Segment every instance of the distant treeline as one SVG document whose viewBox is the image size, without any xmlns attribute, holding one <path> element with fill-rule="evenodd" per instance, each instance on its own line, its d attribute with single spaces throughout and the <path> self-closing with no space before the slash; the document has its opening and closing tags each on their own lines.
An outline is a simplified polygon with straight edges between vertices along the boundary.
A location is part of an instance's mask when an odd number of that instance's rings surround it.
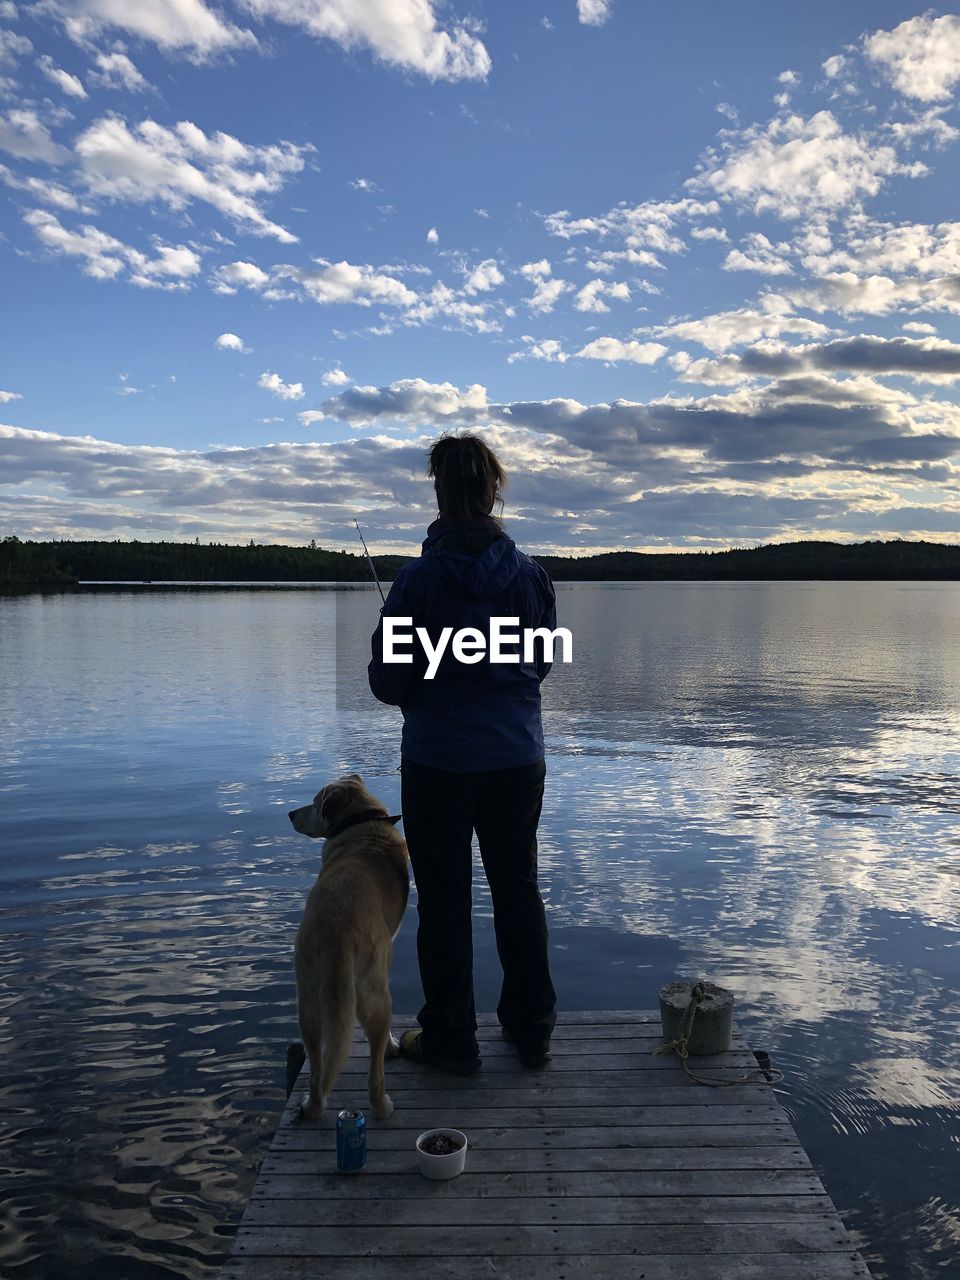
<svg viewBox="0 0 960 1280">
<path fill-rule="evenodd" d="M 80 581 L 189 581 L 206 582 L 229 581 L 281 582 L 290 581 L 369 581 L 371 576 L 365 556 L 311 546 L 206 544 L 173 542 L 73 541 L 29 542 L 9 536 L 0 541 L 0 582 L 8 585 L 29 584 L 74 584 Z M 390 579 L 407 558 L 398 556 L 374 556 L 381 579 Z"/>
<path fill-rule="evenodd" d="M 804 541 L 714 552 L 660 553 L 615 552 L 575 559 L 545 555 L 535 557 L 555 581 L 572 580 L 872 580 L 960 580 L 960 545 L 894 540 L 848 544 L 820 541 Z"/>
<path fill-rule="evenodd" d="M 0 539 L 0 586 L 70 586 L 82 581 L 143 582 L 170 581 L 220 582 L 369 581 L 369 567 L 363 555 L 308 546 L 203 544 L 171 542 L 73 541 L 29 542 L 11 536 Z M 762 580 L 766 579 L 919 580 L 960 580 L 960 545 L 896 540 L 855 544 L 808 541 L 715 552 L 661 553 L 616 552 L 575 558 L 546 555 L 536 557 L 555 581 L 580 580 Z M 409 558 L 399 556 L 374 556 L 380 578 L 388 582 Z"/>
</svg>

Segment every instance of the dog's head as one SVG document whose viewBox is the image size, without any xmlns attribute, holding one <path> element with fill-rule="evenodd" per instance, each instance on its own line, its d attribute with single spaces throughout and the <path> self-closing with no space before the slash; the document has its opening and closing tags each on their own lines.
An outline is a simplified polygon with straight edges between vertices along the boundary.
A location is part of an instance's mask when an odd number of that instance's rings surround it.
<svg viewBox="0 0 960 1280">
<path fill-rule="evenodd" d="M 338 823 L 356 813 L 366 809 L 386 810 L 382 804 L 368 792 L 359 774 L 348 774 L 325 786 L 315 797 L 312 803 L 289 812 L 289 819 L 297 831 L 312 838 L 326 838 Z"/>
</svg>

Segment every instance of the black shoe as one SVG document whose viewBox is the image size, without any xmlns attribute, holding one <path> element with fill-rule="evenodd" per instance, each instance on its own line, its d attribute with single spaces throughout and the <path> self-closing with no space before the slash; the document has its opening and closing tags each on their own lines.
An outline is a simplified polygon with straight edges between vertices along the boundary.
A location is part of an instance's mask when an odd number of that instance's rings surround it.
<svg viewBox="0 0 960 1280">
<path fill-rule="evenodd" d="M 542 1067 L 551 1058 L 550 1041 L 549 1036 L 533 1041 L 518 1041 L 506 1027 L 501 1027 L 502 1038 L 509 1044 L 517 1048 L 521 1063 L 525 1068 L 536 1069 Z"/>
<path fill-rule="evenodd" d="M 446 1072 L 457 1075 L 470 1075 L 481 1067 L 481 1059 L 479 1054 L 469 1059 L 451 1058 L 429 1053 L 424 1051 L 422 1029 L 417 1028 L 406 1031 L 399 1038 L 400 1055 L 412 1061 L 428 1064 Z"/>
</svg>

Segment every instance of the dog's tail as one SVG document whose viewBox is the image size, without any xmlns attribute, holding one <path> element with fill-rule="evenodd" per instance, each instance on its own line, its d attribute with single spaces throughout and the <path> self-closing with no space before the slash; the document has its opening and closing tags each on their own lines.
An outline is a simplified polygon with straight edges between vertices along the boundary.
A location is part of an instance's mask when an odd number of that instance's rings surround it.
<svg viewBox="0 0 960 1280">
<path fill-rule="evenodd" d="M 323 1028 L 321 1086 L 323 1097 L 328 1097 L 349 1056 L 356 1022 L 356 995 L 353 955 L 341 954 L 325 970 L 321 984 L 320 996 Z"/>
</svg>

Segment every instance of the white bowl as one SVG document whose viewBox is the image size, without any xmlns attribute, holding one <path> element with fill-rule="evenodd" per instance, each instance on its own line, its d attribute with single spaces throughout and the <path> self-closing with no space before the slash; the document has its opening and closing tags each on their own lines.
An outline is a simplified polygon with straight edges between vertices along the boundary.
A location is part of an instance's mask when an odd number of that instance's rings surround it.
<svg viewBox="0 0 960 1280">
<path fill-rule="evenodd" d="M 420 1134 L 415 1145 L 419 1171 L 429 1178 L 439 1180 L 450 1179 L 460 1174 L 464 1169 L 467 1146 L 467 1137 L 459 1130 L 444 1127 L 430 1130 Z M 422 1149 L 423 1140 L 442 1134 L 458 1144 L 458 1149 L 447 1154 L 439 1155 L 428 1153 Z"/>
</svg>

